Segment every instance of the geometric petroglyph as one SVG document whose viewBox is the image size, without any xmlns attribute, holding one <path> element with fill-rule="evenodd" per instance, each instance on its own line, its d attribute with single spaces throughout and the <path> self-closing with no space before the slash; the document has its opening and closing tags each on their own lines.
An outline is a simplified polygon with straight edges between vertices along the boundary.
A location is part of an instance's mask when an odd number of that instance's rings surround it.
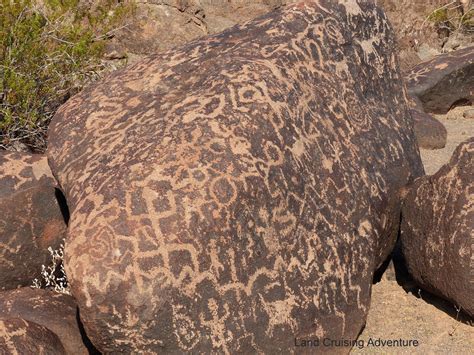
<svg viewBox="0 0 474 355">
<path fill-rule="evenodd" d="M 294 351 L 294 338 L 330 337 L 336 339 L 355 339 L 364 323 L 369 306 L 371 283 L 375 268 L 383 262 L 394 244 L 399 224 L 399 190 L 423 172 L 398 67 L 393 35 L 384 14 L 370 2 L 352 0 L 320 1 L 289 6 L 227 31 L 139 61 L 70 99 L 58 112 L 50 125 L 48 155 L 53 170 L 64 190 L 71 213 L 66 250 L 66 270 L 87 332 L 96 347 L 105 352 L 253 352 L 284 353 Z"/>
<path fill-rule="evenodd" d="M 428 61 L 419 64 L 412 68 L 406 77 L 407 89 L 410 94 L 416 96 L 420 101 L 424 110 L 430 113 L 445 114 L 454 106 L 459 106 L 474 103 L 474 45 L 466 48 L 460 49 L 439 55 Z"/>
<path fill-rule="evenodd" d="M 24 321 L 39 326 L 44 329 L 45 333 L 52 334 L 51 338 L 58 338 L 58 342 L 64 349 L 60 353 L 84 355 L 89 353 L 84 343 L 77 317 L 77 306 L 72 296 L 41 289 L 34 289 L 30 287 L 17 288 L 19 289 L 0 292 L 0 319 L 7 320 L 12 318 Z M 28 349 L 26 345 L 29 340 L 25 340 L 23 351 L 21 346 L 16 348 L 17 352 L 13 348 L 7 347 L 7 351 L 3 353 L 2 345 L 2 332 L 0 329 L 0 354 L 18 354 L 31 353 L 32 348 Z M 36 346 L 41 347 L 42 342 L 46 342 L 46 346 L 53 346 L 53 342 L 47 337 L 50 337 L 41 333 L 37 334 L 44 340 L 39 342 Z M 17 334 L 21 331 L 18 327 L 13 329 Z M 4 333 L 3 340 L 6 341 L 8 336 Z M 45 353 L 49 354 L 48 350 L 43 352 L 39 351 L 39 354 Z"/>
<path fill-rule="evenodd" d="M 0 211 L 2 215 L 0 222 L 0 290 L 14 289 L 21 286 L 31 285 L 34 279 L 41 277 L 41 265 L 47 265 L 51 257 L 48 248 L 58 249 L 66 233 L 66 224 L 64 215 L 57 197 L 58 192 L 56 188 L 57 184 L 49 168 L 46 156 L 37 154 L 31 154 L 4 151 L 0 153 Z"/>
</svg>

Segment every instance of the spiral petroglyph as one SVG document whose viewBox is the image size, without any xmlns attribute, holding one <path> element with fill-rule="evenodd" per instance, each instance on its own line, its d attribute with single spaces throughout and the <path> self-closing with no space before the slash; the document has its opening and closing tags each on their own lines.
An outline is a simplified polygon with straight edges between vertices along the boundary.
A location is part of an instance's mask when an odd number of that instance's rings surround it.
<svg viewBox="0 0 474 355">
<path fill-rule="evenodd" d="M 394 39 L 384 14 L 370 2 L 350 0 L 322 1 L 295 4 L 224 32 L 142 60 L 73 97 L 58 111 L 50 127 L 48 158 L 67 198 L 71 214 L 66 247 L 66 268 L 73 293 L 78 302 L 85 328 L 94 345 L 104 352 L 252 352 L 285 353 L 295 351 L 294 338 L 325 337 L 355 339 L 364 324 L 369 305 L 373 272 L 389 254 L 399 229 L 399 190 L 423 172 L 394 50 Z"/>
</svg>

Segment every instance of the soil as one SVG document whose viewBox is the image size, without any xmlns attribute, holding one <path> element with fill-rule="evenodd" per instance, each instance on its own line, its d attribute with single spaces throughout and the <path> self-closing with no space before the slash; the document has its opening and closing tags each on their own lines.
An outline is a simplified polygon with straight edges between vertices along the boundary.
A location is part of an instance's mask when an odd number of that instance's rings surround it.
<svg viewBox="0 0 474 355">
<path fill-rule="evenodd" d="M 351 354 L 410 354 L 414 353 L 437 354 L 472 354 L 474 347 L 474 321 L 456 309 L 454 305 L 418 288 L 406 271 L 401 260 L 395 260 L 395 268 L 391 262 L 381 281 L 373 285 L 371 307 L 369 312 L 366 326 L 357 341 L 365 346 L 361 347 L 356 346 L 352 349 Z M 420 150 L 426 173 L 430 175 L 436 172 L 443 165 L 448 162 L 455 148 L 463 141 L 474 135 L 474 120 L 463 118 L 463 112 L 471 107 L 457 107 L 445 115 L 434 116 L 444 124 L 448 132 L 446 148 L 435 150 Z M 414 340 L 418 341 L 419 346 L 368 346 L 369 339 L 396 340 L 394 339 Z"/>
<path fill-rule="evenodd" d="M 360 350 L 356 345 L 350 353 L 357 354 L 410 354 L 414 353 L 437 354 L 472 354 L 474 347 L 474 322 L 461 313 L 458 313 L 454 306 L 430 294 L 415 287 L 410 287 L 407 291 L 396 281 L 384 280 L 374 285 L 372 291 L 372 302 L 367 321 L 366 327 L 357 341 L 364 340 L 364 347 Z M 396 347 L 382 346 L 366 346 L 370 338 L 387 340 L 392 339 L 416 340 L 419 346 L 400 346 Z"/>
<path fill-rule="evenodd" d="M 453 109 L 445 115 L 435 115 L 433 116 L 443 123 L 448 132 L 447 143 L 445 148 L 436 150 L 427 150 L 421 149 L 420 152 L 425 168 L 426 174 L 431 175 L 438 171 L 441 166 L 448 162 L 456 147 L 462 142 L 466 140 L 470 137 L 474 136 L 474 119 L 463 118 L 463 113 L 473 107 L 467 106 L 461 106 Z"/>
</svg>

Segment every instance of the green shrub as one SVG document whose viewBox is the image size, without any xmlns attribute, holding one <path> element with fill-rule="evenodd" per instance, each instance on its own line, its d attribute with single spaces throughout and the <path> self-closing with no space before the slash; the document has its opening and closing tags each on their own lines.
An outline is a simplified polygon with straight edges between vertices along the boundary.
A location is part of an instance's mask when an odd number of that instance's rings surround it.
<svg viewBox="0 0 474 355">
<path fill-rule="evenodd" d="M 101 58 L 109 32 L 122 24 L 133 8 L 132 3 L 109 0 L 98 1 L 92 6 L 81 6 L 79 0 L 0 0 L 0 148 L 6 148 L 14 142 L 19 141 L 27 145 L 34 151 L 44 151 L 47 125 L 57 108 L 71 96 L 77 92 L 101 70 Z"/>
<path fill-rule="evenodd" d="M 429 16 L 429 20 L 435 23 L 440 23 L 448 21 L 448 9 L 444 7 L 442 8 L 436 9 L 436 10 L 432 12 Z"/>
</svg>

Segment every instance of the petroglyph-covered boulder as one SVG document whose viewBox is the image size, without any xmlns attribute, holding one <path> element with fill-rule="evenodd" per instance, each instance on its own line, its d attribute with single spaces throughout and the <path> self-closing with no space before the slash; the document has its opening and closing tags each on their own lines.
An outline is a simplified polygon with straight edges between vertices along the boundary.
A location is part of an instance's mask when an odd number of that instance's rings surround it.
<svg viewBox="0 0 474 355">
<path fill-rule="evenodd" d="M 410 72 L 407 77 L 407 86 L 409 93 L 418 97 L 421 101 L 426 112 L 445 114 L 455 105 L 474 103 L 474 46 L 466 48 L 440 55 L 426 62 L 421 63 L 415 66 Z"/>
<path fill-rule="evenodd" d="M 66 232 L 66 224 L 58 199 L 59 193 L 56 187 L 57 183 L 53 177 L 47 162 L 46 156 L 2 151 L 0 155 L 0 210 L 2 214 L 0 221 L 0 290 L 11 289 L 21 286 L 31 285 L 33 280 L 40 277 L 41 265 L 49 264 L 51 257 L 48 248 L 58 248 Z"/>
<path fill-rule="evenodd" d="M 52 332 L 45 327 L 21 318 L 5 318 L 0 316 L 0 354 L 35 354 L 62 355 L 67 354 L 57 335 Z"/>
<path fill-rule="evenodd" d="M 56 334 L 61 343 L 68 354 L 88 354 L 88 351 L 83 341 L 77 315 L 77 306 L 72 296 L 55 292 L 39 289 L 35 289 L 28 287 L 18 289 L 0 292 L 0 318 L 20 318 L 44 327 Z"/>
<path fill-rule="evenodd" d="M 470 315 L 474 317 L 474 285 L 472 281 L 472 250 L 474 231 L 474 138 L 470 138 L 457 147 L 449 163 L 445 165 L 433 176 L 427 176 L 417 179 L 410 189 L 405 201 L 402 214 L 401 239 L 405 258 L 410 273 L 419 285 L 429 291 L 454 302 Z"/>
<path fill-rule="evenodd" d="M 284 353 L 295 350 L 295 341 L 318 338 L 355 339 L 364 324 L 369 306 L 372 275 L 393 248 L 399 225 L 400 189 L 423 172 L 394 49 L 394 37 L 384 14 L 370 2 L 342 0 L 299 3 L 215 35 L 140 61 L 70 99 L 56 114 L 50 127 L 48 158 L 65 192 L 71 214 L 66 252 L 66 269 L 87 333 L 101 351 L 210 352 L 252 352 Z"/>
<path fill-rule="evenodd" d="M 114 50 L 118 53 L 128 53 L 128 57 L 133 60 L 134 56 L 154 53 L 172 48 L 203 36 L 217 33 L 234 25 L 253 19 L 287 3 L 295 2 L 295 0 L 256 0 L 248 1 L 244 0 L 218 1 L 182 0 L 143 0 L 136 3 L 133 15 L 128 22 L 127 28 L 118 28 L 114 33 L 114 37 L 107 43 L 107 47 Z M 100 8 L 100 4 L 93 0 L 81 0 L 79 1 L 89 8 L 96 6 Z"/>
<path fill-rule="evenodd" d="M 48 185 L 53 186 L 57 185 L 55 180 L 48 165 L 47 159 L 45 155 L 24 153 L 5 151 L 0 151 L 0 199 L 7 197 L 24 190 L 42 185 Z"/>
</svg>

